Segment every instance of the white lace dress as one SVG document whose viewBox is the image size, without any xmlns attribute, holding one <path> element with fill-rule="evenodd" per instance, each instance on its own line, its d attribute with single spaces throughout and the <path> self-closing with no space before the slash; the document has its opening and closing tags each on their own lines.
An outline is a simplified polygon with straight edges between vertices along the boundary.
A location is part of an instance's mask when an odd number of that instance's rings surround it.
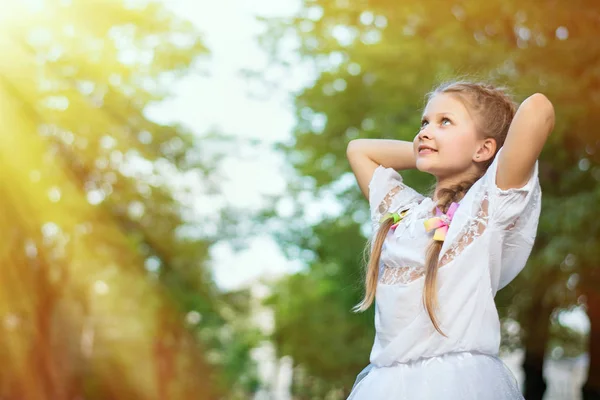
<svg viewBox="0 0 600 400">
<path fill-rule="evenodd" d="M 438 285 L 439 309 L 436 314 L 442 331 L 449 337 L 444 337 L 435 330 L 422 302 L 425 251 L 434 232 L 425 232 L 424 221 L 432 217 L 433 201 L 403 184 L 401 177 L 395 170 L 378 166 L 370 183 L 370 206 L 374 232 L 378 229 L 380 218 L 388 212 L 409 210 L 395 230 L 390 230 L 383 246 L 375 306 L 376 335 L 370 356 L 370 364 L 358 376 L 348 400 L 411 399 L 478 400 L 523 399 L 514 377 L 498 356 L 500 341 L 500 324 L 494 298 L 497 291 L 507 285 L 523 269 L 531 251 L 536 234 L 541 204 L 541 191 L 538 179 L 538 162 L 526 186 L 517 189 L 501 190 L 495 184 L 498 155 L 486 173 L 475 183 L 461 201 L 448 230 L 439 258 Z"/>
</svg>

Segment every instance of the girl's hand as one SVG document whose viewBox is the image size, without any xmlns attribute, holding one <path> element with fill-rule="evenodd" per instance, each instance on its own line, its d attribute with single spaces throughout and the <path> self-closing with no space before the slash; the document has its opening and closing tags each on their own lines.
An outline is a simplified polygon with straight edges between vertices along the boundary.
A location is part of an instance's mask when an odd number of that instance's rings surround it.
<svg viewBox="0 0 600 400">
<path fill-rule="evenodd" d="M 368 186 L 375 170 L 379 165 L 397 170 L 402 170 L 416 168 L 413 146 L 412 142 L 396 140 L 380 139 L 356 139 L 349 142 L 347 149 L 347 157 L 358 184 L 364 196 L 369 199 L 369 191 Z"/>
</svg>

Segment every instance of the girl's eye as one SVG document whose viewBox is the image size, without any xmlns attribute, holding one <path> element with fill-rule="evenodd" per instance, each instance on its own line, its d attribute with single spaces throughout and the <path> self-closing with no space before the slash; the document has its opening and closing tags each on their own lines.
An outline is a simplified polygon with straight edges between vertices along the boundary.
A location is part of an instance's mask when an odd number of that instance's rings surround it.
<svg viewBox="0 0 600 400">
<path fill-rule="evenodd" d="M 451 124 L 451 120 L 450 120 L 447 118 L 443 118 L 442 120 L 442 124 L 445 124 L 447 122 Z"/>
<path fill-rule="evenodd" d="M 428 121 L 427 120 L 423 120 L 421 123 L 421 127 L 419 128 L 423 129 L 428 123 Z"/>
</svg>

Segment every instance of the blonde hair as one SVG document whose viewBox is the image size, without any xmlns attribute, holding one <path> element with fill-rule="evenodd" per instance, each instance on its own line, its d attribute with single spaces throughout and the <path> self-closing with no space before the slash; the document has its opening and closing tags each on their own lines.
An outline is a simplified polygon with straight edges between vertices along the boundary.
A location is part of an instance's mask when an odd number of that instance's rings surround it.
<svg viewBox="0 0 600 400">
<path fill-rule="evenodd" d="M 456 96 L 464 104 L 474 117 L 478 134 L 484 138 L 493 138 L 496 142 L 496 152 L 504 143 L 511 123 L 516 111 L 516 105 L 505 89 L 488 84 L 464 81 L 455 81 L 442 84 L 426 95 L 427 102 L 431 100 L 436 94 L 448 94 Z M 365 311 L 374 301 L 376 288 L 379 277 L 379 268 L 382 246 L 391 226 L 394 222 L 393 219 L 386 219 L 380 226 L 377 232 L 365 247 L 365 255 L 369 254 L 368 260 L 365 264 L 365 295 L 361 302 L 352 309 L 356 312 Z M 435 312 L 438 306 L 437 291 L 437 283 L 438 261 L 443 242 L 432 240 L 426 252 L 424 293 L 423 297 L 424 305 L 435 328 L 440 334 L 447 336 L 441 331 Z M 473 184 L 482 176 L 494 160 L 495 156 L 480 164 L 480 174 L 472 179 L 447 188 L 439 190 L 437 204 L 441 211 L 446 213 L 450 205 L 461 200 Z"/>
</svg>

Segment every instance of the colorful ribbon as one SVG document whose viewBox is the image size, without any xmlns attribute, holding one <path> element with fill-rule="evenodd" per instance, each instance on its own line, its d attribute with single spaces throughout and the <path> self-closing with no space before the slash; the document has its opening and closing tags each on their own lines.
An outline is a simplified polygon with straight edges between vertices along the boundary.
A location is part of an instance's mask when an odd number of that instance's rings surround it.
<svg viewBox="0 0 600 400">
<path fill-rule="evenodd" d="M 403 210 L 400 214 L 396 212 L 386 214 L 380 221 L 380 223 L 382 223 L 388 219 L 393 218 L 394 223 L 390 228 L 391 230 L 395 230 L 399 224 L 402 219 L 403 219 L 407 212 L 407 210 Z"/>
<path fill-rule="evenodd" d="M 427 232 L 435 229 L 435 233 L 432 239 L 439 241 L 444 241 L 451 222 L 455 213 L 458 208 L 459 204 L 454 202 L 450 206 L 446 214 L 442 213 L 440 209 L 436 206 L 436 216 L 429 219 L 424 222 L 425 228 Z"/>
</svg>

